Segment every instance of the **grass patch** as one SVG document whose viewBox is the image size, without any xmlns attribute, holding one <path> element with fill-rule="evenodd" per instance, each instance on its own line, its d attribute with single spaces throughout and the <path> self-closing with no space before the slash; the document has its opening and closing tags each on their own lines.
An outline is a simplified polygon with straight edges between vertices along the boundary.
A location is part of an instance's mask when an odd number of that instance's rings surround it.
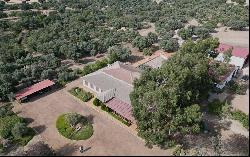
<svg viewBox="0 0 250 157">
<path fill-rule="evenodd" d="M 81 116 L 81 120 L 82 119 L 79 123 L 83 124 L 83 126 L 80 130 L 76 132 L 75 129 L 76 128 L 71 127 L 66 120 L 65 116 L 68 114 L 64 114 L 60 116 L 59 116 L 56 123 L 56 126 L 60 134 L 65 137 L 69 139 L 76 140 L 85 140 L 89 138 L 93 135 L 93 127 L 87 120 L 84 116 Z"/>
<path fill-rule="evenodd" d="M 101 106 L 101 109 L 106 112 L 112 116 L 116 119 L 120 121 L 124 124 L 128 126 L 129 126 L 132 124 L 122 118 L 118 115 L 115 113 L 103 103 L 98 99 L 96 97 L 93 102 L 93 105 L 98 106 L 96 107 Z"/>
<path fill-rule="evenodd" d="M 93 98 L 93 94 L 89 92 L 84 91 L 83 89 L 78 87 L 76 87 L 72 88 L 70 91 L 69 89 L 69 93 L 70 93 L 84 102 L 86 102 Z"/>
<path fill-rule="evenodd" d="M 249 129 L 249 119 L 248 115 L 247 115 L 244 113 L 238 110 L 236 111 L 231 112 L 231 115 L 232 119 L 237 120 L 244 126 L 242 127 L 245 127 L 248 131 Z"/>
</svg>

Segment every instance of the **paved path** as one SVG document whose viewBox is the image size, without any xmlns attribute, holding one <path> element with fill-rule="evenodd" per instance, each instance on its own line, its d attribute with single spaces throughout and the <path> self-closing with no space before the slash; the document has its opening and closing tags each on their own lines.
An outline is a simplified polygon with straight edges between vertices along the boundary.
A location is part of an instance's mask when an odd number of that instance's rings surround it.
<svg viewBox="0 0 250 157">
<path fill-rule="evenodd" d="M 119 125 L 118 122 L 113 120 L 105 115 L 98 112 L 94 109 L 85 103 L 81 103 L 68 94 L 67 90 L 74 86 L 81 86 L 81 81 L 79 79 L 67 85 L 67 87 L 44 96 L 28 103 L 23 104 L 15 106 L 15 111 L 20 111 L 20 115 L 24 117 L 33 119 L 33 122 L 29 125 L 33 127 L 38 131 L 45 141 L 55 149 L 64 155 L 171 155 L 171 150 L 162 150 L 158 148 L 149 149 L 144 146 L 144 142 L 138 137 L 133 134 L 127 129 Z M 89 139 L 85 141 L 72 141 L 65 138 L 60 135 L 57 130 L 55 126 L 57 117 L 62 114 L 68 112 L 77 112 L 85 116 L 93 117 L 93 122 L 94 132 L 93 136 Z M 88 149 L 84 154 L 80 154 L 78 149 L 81 144 Z"/>
</svg>

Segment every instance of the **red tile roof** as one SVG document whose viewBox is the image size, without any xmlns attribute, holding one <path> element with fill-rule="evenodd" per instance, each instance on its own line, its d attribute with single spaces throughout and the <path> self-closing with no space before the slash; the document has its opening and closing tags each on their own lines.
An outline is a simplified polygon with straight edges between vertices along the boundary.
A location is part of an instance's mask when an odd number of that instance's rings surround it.
<svg viewBox="0 0 250 157">
<path fill-rule="evenodd" d="M 137 78 L 139 78 L 140 74 L 140 70 L 137 69 L 129 65 L 125 65 L 125 64 L 119 62 L 115 62 L 113 66 L 109 69 L 103 70 L 104 73 L 109 75 L 117 79 L 127 82 L 127 83 L 132 85 L 133 81 Z"/>
<path fill-rule="evenodd" d="M 248 57 L 249 53 L 249 49 L 247 48 L 234 47 L 233 52 L 232 50 L 232 55 L 236 57 L 238 57 L 246 59 Z"/>
<path fill-rule="evenodd" d="M 220 53 L 222 53 L 230 49 L 234 49 L 232 48 L 234 47 L 226 44 L 220 43 L 218 47 L 219 48 L 214 49 Z"/>
<path fill-rule="evenodd" d="M 248 57 L 249 53 L 249 49 L 247 48 L 243 48 L 231 46 L 226 44 L 220 43 L 218 47 L 219 48 L 214 49 L 220 53 L 224 53 L 226 51 L 230 49 L 232 49 L 232 56 L 238 57 L 246 59 Z"/>
<path fill-rule="evenodd" d="M 106 101 L 106 105 L 121 116 L 133 122 L 134 120 L 134 118 L 132 114 L 132 107 L 131 105 L 124 102 L 116 98 L 114 98 L 112 99 L 107 102 Z"/>
<path fill-rule="evenodd" d="M 48 80 L 44 80 L 40 82 L 35 84 L 20 91 L 16 93 L 16 97 L 15 95 L 16 100 L 19 100 L 34 93 L 39 91 L 50 86 L 54 85 L 55 83 L 52 81 Z"/>
</svg>

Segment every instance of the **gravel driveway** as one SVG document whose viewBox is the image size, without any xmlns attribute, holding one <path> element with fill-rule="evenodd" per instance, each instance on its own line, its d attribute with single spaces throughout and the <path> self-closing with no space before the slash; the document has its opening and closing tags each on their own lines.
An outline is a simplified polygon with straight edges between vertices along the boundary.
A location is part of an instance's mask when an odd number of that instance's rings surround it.
<svg viewBox="0 0 250 157">
<path fill-rule="evenodd" d="M 68 94 L 67 90 L 75 86 L 81 87 L 81 80 L 79 79 L 67 85 L 67 87 L 54 92 L 43 96 L 27 103 L 20 105 L 15 105 L 14 110 L 20 114 L 23 118 L 29 118 L 31 122 L 30 126 L 35 128 L 40 134 L 44 141 L 54 148 L 55 150 L 64 155 L 171 155 L 171 150 L 162 150 L 158 148 L 149 149 L 144 146 L 144 141 L 127 130 L 130 129 L 120 126 L 119 122 L 113 120 L 109 118 L 104 114 L 97 111 L 90 106 L 84 103 L 81 103 Z M 73 141 L 66 139 L 59 134 L 55 126 L 57 117 L 62 114 L 69 112 L 77 112 L 92 119 L 93 119 L 94 134 L 91 138 L 85 141 Z M 80 145 L 83 145 L 86 150 L 84 154 L 80 154 L 78 149 Z"/>
</svg>

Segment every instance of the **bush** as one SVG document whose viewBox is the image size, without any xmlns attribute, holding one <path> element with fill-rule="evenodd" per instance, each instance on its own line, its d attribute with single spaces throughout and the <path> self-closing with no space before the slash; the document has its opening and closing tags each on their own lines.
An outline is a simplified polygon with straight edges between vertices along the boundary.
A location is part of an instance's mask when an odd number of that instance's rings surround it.
<svg viewBox="0 0 250 157">
<path fill-rule="evenodd" d="M 230 29 L 234 30 L 238 30 L 241 31 L 245 29 L 246 26 L 247 28 L 248 24 L 246 21 L 240 20 L 232 20 L 230 21 L 229 21 L 227 25 L 231 28 Z"/>
<path fill-rule="evenodd" d="M 233 111 L 231 114 L 232 119 L 240 121 L 241 124 L 242 122 L 243 127 L 244 127 L 249 130 L 249 119 L 248 115 L 247 115 L 244 113 L 238 110 L 237 111 Z"/>
<path fill-rule="evenodd" d="M 82 71 L 81 70 L 81 75 L 83 76 L 98 70 L 108 65 L 109 64 L 109 60 L 105 58 L 106 59 L 96 61 L 95 63 L 89 64 L 85 66 L 84 67 Z"/>
<path fill-rule="evenodd" d="M 196 27 L 194 30 L 194 34 L 198 36 L 199 38 L 204 39 L 209 37 L 210 36 L 209 32 L 210 34 L 210 30 L 204 27 Z"/>
<path fill-rule="evenodd" d="M 28 145 L 26 144 L 32 139 L 35 134 L 35 131 L 31 128 L 27 128 L 27 134 L 24 136 L 20 138 L 15 139 L 15 142 L 22 146 Z"/>
<path fill-rule="evenodd" d="M 11 132 L 12 128 L 16 125 L 14 124 L 20 123 L 24 122 L 22 121 L 24 120 L 16 115 L 11 115 L 13 116 L 8 116 L 1 118 L 0 119 L 0 137 L 5 138 L 5 139 L 11 136 Z"/>
<path fill-rule="evenodd" d="M 27 128 L 26 124 L 22 123 L 19 123 L 15 124 L 15 125 L 12 129 L 11 131 L 13 136 L 16 138 L 20 138 L 26 135 L 27 135 L 28 131 L 28 126 Z"/>
<path fill-rule="evenodd" d="M 10 109 L 12 109 L 12 105 L 11 107 L 8 103 L 7 105 L 5 105 L 1 107 L 0 108 L 0 118 L 2 118 L 6 116 L 10 116 L 14 114 L 14 112 Z"/>
<path fill-rule="evenodd" d="M 116 61 L 123 61 L 127 60 L 130 56 L 131 54 L 131 52 L 128 48 L 120 46 L 115 45 L 117 46 L 113 46 L 108 49 L 108 58 L 110 63 L 114 63 Z"/>
<path fill-rule="evenodd" d="M 102 105 L 101 104 L 100 100 L 96 98 L 93 100 L 93 105 L 98 106 Z"/>
<path fill-rule="evenodd" d="M 246 88 L 248 87 L 243 84 L 240 84 L 234 81 L 230 81 L 228 84 L 228 89 L 232 92 L 236 94 L 242 95 L 246 94 Z"/>
<path fill-rule="evenodd" d="M 81 115 L 80 115 L 76 113 L 70 113 L 66 115 L 65 114 L 65 119 L 69 125 L 70 124 L 72 126 L 76 126 L 79 122 L 81 119 Z"/>
<path fill-rule="evenodd" d="M 230 106 L 227 102 L 221 102 L 220 100 L 216 99 L 214 101 L 209 103 L 208 106 L 208 112 L 211 114 L 213 114 L 221 117 L 228 116 L 230 112 L 231 107 Z"/>
<path fill-rule="evenodd" d="M 189 29 L 183 28 L 178 31 L 178 35 L 184 40 L 188 40 L 187 39 L 192 37 L 193 33 L 194 34 L 192 29 Z"/>
<path fill-rule="evenodd" d="M 109 108 L 103 103 L 101 105 L 101 109 L 107 112 L 111 112 L 112 110 Z"/>
<path fill-rule="evenodd" d="M 151 48 L 144 48 L 143 51 L 143 55 L 151 56 L 153 53 Z"/>
<path fill-rule="evenodd" d="M 173 52 L 177 51 L 179 47 L 179 44 L 177 39 L 176 39 L 171 38 L 167 40 L 163 39 L 160 44 L 160 46 L 163 50 Z"/>
<path fill-rule="evenodd" d="M 173 156 L 180 156 L 181 155 L 182 147 L 181 146 L 177 146 L 174 151 L 173 154 Z"/>
</svg>

